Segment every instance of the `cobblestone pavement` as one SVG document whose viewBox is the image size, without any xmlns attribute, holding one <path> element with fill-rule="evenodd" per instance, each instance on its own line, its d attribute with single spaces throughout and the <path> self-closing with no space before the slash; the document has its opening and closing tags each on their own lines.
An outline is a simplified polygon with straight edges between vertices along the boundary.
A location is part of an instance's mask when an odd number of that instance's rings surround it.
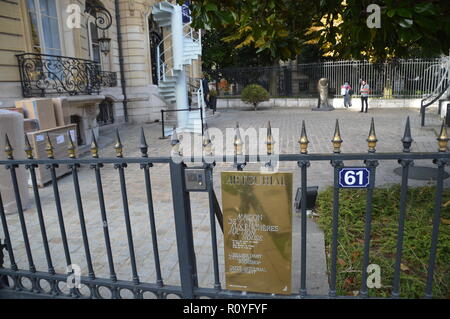
<svg viewBox="0 0 450 319">
<path fill-rule="evenodd" d="M 328 153 L 332 151 L 331 139 L 333 135 L 335 121 L 338 117 L 344 142 L 342 149 L 345 153 L 366 152 L 371 116 L 375 118 L 379 152 L 402 151 L 401 140 L 407 115 L 411 116 L 412 133 L 414 140 L 411 150 L 424 152 L 437 151 L 435 131 L 419 129 L 419 112 L 411 110 L 373 110 L 368 114 L 340 111 L 318 113 L 300 109 L 278 110 L 242 111 L 224 110 L 217 116 L 209 120 L 209 126 L 221 129 L 233 128 L 238 120 L 243 129 L 266 127 L 269 119 L 274 129 L 281 129 L 278 144 L 281 153 L 298 153 L 298 141 L 302 120 L 306 121 L 311 153 Z M 156 164 L 151 170 L 152 187 L 163 279 L 165 284 L 179 285 L 178 259 L 173 218 L 172 197 L 168 165 Z M 142 282 L 156 282 L 143 172 L 138 165 L 132 164 L 126 170 L 128 197 L 139 276 Z M 118 278 L 122 280 L 131 280 L 132 276 L 118 172 L 109 164 L 101 170 L 115 265 Z M 109 278 L 109 270 L 107 261 L 95 178 L 92 170 L 88 166 L 80 168 L 79 176 L 90 246 L 96 277 Z M 199 276 L 200 287 L 213 287 L 213 276 L 208 198 L 206 194 L 193 193 L 191 197 L 194 236 Z M 72 179 L 70 175 L 59 180 L 62 205 L 73 263 L 81 266 L 84 275 L 88 275 Z M 48 186 L 40 190 L 41 198 L 54 265 L 58 273 L 65 273 L 65 261 L 52 188 Z M 25 214 L 35 264 L 38 270 L 46 271 L 47 267 L 34 204 Z M 18 215 L 9 215 L 8 219 L 13 247 L 19 267 L 27 270 L 27 261 Z M 159 140 L 161 127 L 157 124 L 148 124 L 144 126 L 150 150 L 150 156 L 167 156 L 170 152 L 169 140 Z M 332 169 L 329 163 L 314 162 L 308 172 L 309 186 L 316 185 L 321 189 L 332 184 Z M 138 148 L 140 131 L 138 126 L 125 125 L 120 128 L 122 142 L 125 147 L 125 157 L 141 156 Z M 400 183 L 400 176 L 394 175 L 393 170 L 399 165 L 394 161 L 381 161 L 377 173 L 377 185 Z M 220 172 L 233 169 L 230 164 L 219 163 L 215 169 L 214 184 L 220 203 Z M 111 142 L 99 152 L 101 157 L 114 157 L 113 143 L 114 133 L 108 132 L 104 139 Z M 280 171 L 293 171 L 295 185 L 300 185 L 297 163 L 282 163 Z M 316 293 L 326 293 L 326 277 L 322 276 L 318 282 L 309 282 L 308 286 Z M 223 246 L 222 234 L 218 235 L 221 280 L 224 287 Z M 294 241 L 294 265 L 298 265 L 299 253 L 299 239 Z M 322 258 L 313 258 L 309 260 L 322 260 L 322 265 L 314 265 L 308 262 L 308 271 L 317 272 L 317 266 L 326 269 Z M 299 215 L 294 214 L 294 238 L 298 238 Z M 299 276 L 297 266 L 294 266 L 294 287 L 298 287 Z M 434 166 L 431 162 L 418 161 L 416 165 Z M 251 164 L 245 170 L 260 169 L 259 165 Z M 411 185 L 421 185 L 425 182 L 411 181 Z M 10 265 L 6 256 L 5 265 Z M 232 145 L 233 141 L 229 140 L 227 145 Z M 4 238 L 1 230 L 0 238 Z"/>
</svg>

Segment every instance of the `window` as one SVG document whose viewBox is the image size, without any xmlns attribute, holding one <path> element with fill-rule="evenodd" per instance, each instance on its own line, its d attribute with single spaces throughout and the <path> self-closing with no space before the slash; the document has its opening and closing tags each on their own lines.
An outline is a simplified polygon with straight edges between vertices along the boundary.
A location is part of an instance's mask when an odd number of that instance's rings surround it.
<svg viewBox="0 0 450 319">
<path fill-rule="evenodd" d="M 43 54 L 58 55 L 62 55 L 60 36 L 58 19 L 57 6 L 56 0 L 27 0 L 28 13 L 30 18 L 33 52 Z"/>
<path fill-rule="evenodd" d="M 97 27 L 94 22 L 89 22 L 89 32 L 90 52 L 90 58 L 94 61 L 100 63 L 101 63 L 101 59 L 99 39 L 99 35 Z"/>
</svg>

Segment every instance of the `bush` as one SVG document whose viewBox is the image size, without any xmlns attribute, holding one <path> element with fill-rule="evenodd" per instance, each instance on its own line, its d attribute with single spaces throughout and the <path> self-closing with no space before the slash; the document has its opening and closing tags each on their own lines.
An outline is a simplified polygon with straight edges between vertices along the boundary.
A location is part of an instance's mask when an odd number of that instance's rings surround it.
<svg viewBox="0 0 450 319">
<path fill-rule="evenodd" d="M 257 109 L 258 104 L 262 102 L 267 101 L 271 98 L 268 92 L 261 86 L 257 84 L 252 84 L 247 86 L 246 86 L 242 92 L 242 96 L 241 98 L 244 103 L 251 104 L 254 106 L 255 112 Z"/>
</svg>

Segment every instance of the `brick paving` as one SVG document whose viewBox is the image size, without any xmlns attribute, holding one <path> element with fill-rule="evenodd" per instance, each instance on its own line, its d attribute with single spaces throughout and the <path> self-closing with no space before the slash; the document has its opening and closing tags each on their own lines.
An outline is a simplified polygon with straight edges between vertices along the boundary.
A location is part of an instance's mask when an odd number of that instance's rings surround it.
<svg viewBox="0 0 450 319">
<path fill-rule="evenodd" d="M 238 120 L 243 129 L 265 127 L 270 119 L 273 129 L 281 129 L 278 144 L 281 153 L 297 153 L 302 119 L 306 121 L 311 153 L 328 153 L 332 151 L 331 139 L 333 135 L 335 119 L 339 117 L 343 143 L 342 151 L 348 153 L 367 151 L 366 139 L 368 135 L 371 116 L 375 118 L 378 141 L 377 152 L 402 151 L 401 140 L 406 116 L 410 115 L 414 142 L 411 150 L 424 152 L 437 151 L 435 131 L 420 129 L 419 124 L 419 112 L 412 110 L 373 110 L 368 115 L 340 110 L 332 112 L 313 112 L 303 109 L 267 110 L 254 111 L 222 110 L 218 116 L 209 120 L 209 126 L 223 130 L 234 127 Z M 163 279 L 165 284 L 179 285 L 179 270 L 173 218 L 172 193 L 170 187 L 170 173 L 167 165 L 156 164 L 151 170 L 153 195 Z M 126 169 L 128 196 L 139 276 L 142 282 L 156 282 L 143 172 L 138 165 L 133 164 Z M 105 165 L 102 175 L 114 261 L 118 278 L 131 281 L 132 277 L 118 173 L 111 165 Z M 109 278 L 109 273 L 95 179 L 90 167 L 81 167 L 79 176 L 90 246 L 96 277 Z M 207 194 L 193 193 L 191 197 L 195 246 L 199 273 L 199 284 L 203 287 L 213 287 L 213 278 L 211 244 Z M 88 275 L 72 179 L 70 175 L 59 180 L 63 211 L 69 239 L 72 262 L 81 266 L 84 275 Z M 65 273 L 65 262 L 52 188 L 48 186 L 40 192 L 54 265 L 58 273 Z M 47 267 L 34 204 L 25 214 L 35 264 L 38 270 L 46 271 Z M 9 215 L 8 219 L 15 257 L 21 269 L 27 269 L 27 262 L 18 215 Z M 144 126 L 150 150 L 150 156 L 167 156 L 170 152 L 169 140 L 159 140 L 161 127 L 157 124 L 148 124 Z M 308 176 L 309 185 L 317 185 L 322 189 L 332 184 L 332 169 L 329 163 L 312 163 Z M 125 147 L 125 156 L 131 157 L 140 156 L 138 147 L 140 134 L 139 126 L 123 125 L 120 129 L 122 141 Z M 393 170 L 399 165 L 394 161 L 381 161 L 377 173 L 377 186 L 400 183 L 400 176 L 394 175 Z M 220 172 L 233 169 L 230 164 L 219 163 L 215 169 L 214 184 L 220 203 Z M 101 157 L 114 157 L 113 132 L 107 132 L 104 140 L 111 142 L 100 151 Z M 295 185 L 299 185 L 299 176 L 296 163 L 284 163 L 280 165 L 280 171 L 293 171 Z M 223 242 L 221 233 L 218 237 L 221 280 L 224 287 Z M 309 283 L 312 290 L 319 293 L 326 293 L 326 283 L 320 283 Z M 294 244 L 294 265 L 298 265 L 298 239 Z M 298 269 L 294 269 L 294 287 L 298 287 Z M 261 165 L 251 164 L 245 170 L 259 169 Z M 430 162 L 417 161 L 416 165 L 433 166 Z M 411 181 L 411 185 L 422 185 L 427 182 Z M 295 215 L 293 224 L 298 225 L 299 216 Z M 311 272 L 318 265 L 307 264 Z M 439 119 L 428 118 L 435 126 Z M 4 263 L 9 267 L 8 256 Z M 4 237 L 0 229 L 0 239 Z M 297 229 L 294 236 L 298 236 Z M 363 164 L 355 162 L 350 164 Z"/>
</svg>

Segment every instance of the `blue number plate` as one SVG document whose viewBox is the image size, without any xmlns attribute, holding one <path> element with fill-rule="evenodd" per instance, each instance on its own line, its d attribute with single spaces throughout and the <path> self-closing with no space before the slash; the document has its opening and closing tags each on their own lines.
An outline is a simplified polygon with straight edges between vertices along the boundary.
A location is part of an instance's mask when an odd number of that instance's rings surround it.
<svg viewBox="0 0 450 319">
<path fill-rule="evenodd" d="M 349 167 L 347 168 L 342 168 L 339 172 L 339 184 L 341 188 L 368 188 L 370 185 L 370 169 L 363 167 Z"/>
</svg>

